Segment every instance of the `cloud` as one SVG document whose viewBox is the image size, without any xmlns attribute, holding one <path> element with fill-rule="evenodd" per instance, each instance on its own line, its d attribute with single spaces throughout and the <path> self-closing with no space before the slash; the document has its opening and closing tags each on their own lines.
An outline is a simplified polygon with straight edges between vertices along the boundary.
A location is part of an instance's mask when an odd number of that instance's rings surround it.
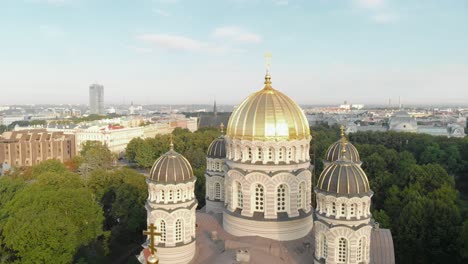
<svg viewBox="0 0 468 264">
<path fill-rule="evenodd" d="M 262 37 L 259 35 L 248 31 L 239 27 L 231 26 L 227 27 L 221 27 L 217 28 L 213 31 L 212 36 L 219 39 L 223 39 L 244 43 L 259 43 L 262 41 Z"/>
<path fill-rule="evenodd" d="M 242 50 L 236 49 L 231 48 L 227 46 L 219 45 L 215 43 L 205 42 L 197 40 L 187 37 L 178 35 L 162 34 L 144 34 L 137 36 L 138 39 L 163 49 L 178 51 L 201 52 L 226 53 L 224 52 L 242 52 Z"/>
<path fill-rule="evenodd" d="M 399 20 L 399 16 L 395 14 L 387 13 L 380 13 L 382 14 L 377 14 L 372 16 L 371 19 L 376 22 L 378 23 L 385 24 L 393 23 Z"/>
<path fill-rule="evenodd" d="M 153 12 L 161 16 L 168 17 L 171 15 L 171 14 L 161 9 L 153 9 Z"/>
<path fill-rule="evenodd" d="M 359 7 L 362 8 L 371 9 L 375 9 L 383 7 L 385 4 L 385 0 L 354 0 L 354 4 Z"/>
</svg>

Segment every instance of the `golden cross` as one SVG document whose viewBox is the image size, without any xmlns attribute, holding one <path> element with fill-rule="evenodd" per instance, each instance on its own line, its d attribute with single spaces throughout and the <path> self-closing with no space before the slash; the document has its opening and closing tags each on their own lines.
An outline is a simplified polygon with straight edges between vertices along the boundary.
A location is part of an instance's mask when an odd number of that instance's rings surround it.
<svg viewBox="0 0 468 264">
<path fill-rule="evenodd" d="M 270 72 L 271 60 L 272 56 L 270 52 L 268 50 L 265 55 L 266 63 L 267 74 L 271 73 Z"/>
<path fill-rule="evenodd" d="M 341 136 L 344 137 L 345 134 L 344 133 L 345 127 L 342 125 L 340 128 L 341 132 Z"/>
<path fill-rule="evenodd" d="M 157 228 L 156 227 L 153 223 L 151 223 L 148 228 L 150 230 L 143 231 L 143 234 L 149 236 L 150 240 L 150 244 L 149 248 L 152 256 L 153 255 L 157 252 L 156 251 L 155 242 L 156 236 L 162 236 L 162 233 L 158 232 L 156 232 Z"/>
<path fill-rule="evenodd" d="M 174 146 L 173 141 L 173 135 L 171 132 L 170 137 L 170 148 L 172 151 Z"/>
<path fill-rule="evenodd" d="M 223 134 L 224 132 L 224 123 L 221 123 L 220 128 L 221 133 Z"/>
</svg>

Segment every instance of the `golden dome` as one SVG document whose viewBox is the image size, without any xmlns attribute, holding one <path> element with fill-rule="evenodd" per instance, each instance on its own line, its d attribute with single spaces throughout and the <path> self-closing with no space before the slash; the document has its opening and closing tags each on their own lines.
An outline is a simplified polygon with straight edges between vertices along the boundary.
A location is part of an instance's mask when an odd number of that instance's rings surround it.
<svg viewBox="0 0 468 264">
<path fill-rule="evenodd" d="M 271 78 L 268 73 L 265 78 L 265 87 L 261 90 L 249 96 L 235 109 L 230 117 L 227 129 L 227 136 L 232 139 L 269 141 L 270 140 L 301 140 L 310 138 L 310 130 L 308 122 L 301 108 L 291 99 L 271 86 Z"/>
</svg>

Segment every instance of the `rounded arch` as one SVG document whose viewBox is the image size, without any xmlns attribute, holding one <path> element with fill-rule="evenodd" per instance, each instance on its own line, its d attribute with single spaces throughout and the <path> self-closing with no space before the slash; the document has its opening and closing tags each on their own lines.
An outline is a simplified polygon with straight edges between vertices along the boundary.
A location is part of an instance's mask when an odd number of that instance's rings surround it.
<svg viewBox="0 0 468 264">
<path fill-rule="evenodd" d="M 264 185 L 259 182 L 255 182 L 257 183 L 252 184 L 252 188 L 251 193 L 254 195 L 251 195 L 252 199 L 251 205 L 254 212 L 265 212 L 266 199 L 265 194 L 266 189 Z"/>
</svg>

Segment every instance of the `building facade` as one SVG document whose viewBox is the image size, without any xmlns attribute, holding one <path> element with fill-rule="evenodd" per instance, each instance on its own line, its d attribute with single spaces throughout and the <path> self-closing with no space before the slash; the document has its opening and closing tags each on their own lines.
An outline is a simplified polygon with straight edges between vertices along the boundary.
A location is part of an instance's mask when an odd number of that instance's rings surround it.
<svg viewBox="0 0 468 264">
<path fill-rule="evenodd" d="M 169 151 L 156 160 L 151 170 L 147 180 L 149 196 L 146 205 L 148 226 L 153 223 L 157 228 L 157 231 L 161 233 L 156 239 L 156 245 L 158 252 L 157 256 L 159 259 L 160 263 L 175 264 L 183 264 L 190 263 L 195 255 L 196 245 L 195 239 L 196 221 L 196 208 L 198 204 L 194 192 L 196 179 L 193 174 L 192 167 L 185 157 L 174 151 L 172 143 Z M 143 245 L 145 249 L 140 254 L 139 259 L 142 263 L 146 263 L 148 258 L 147 247 L 150 237 L 148 241 Z"/>
<path fill-rule="evenodd" d="M 93 114 L 97 114 L 101 115 L 105 114 L 104 105 L 104 86 L 99 84 L 92 84 L 89 88 L 89 101 L 90 113 Z"/>
<path fill-rule="evenodd" d="M 62 133 L 63 132 L 48 132 L 44 129 L 37 129 L 39 130 L 19 131 L 5 132 L 0 137 L 0 163 L 5 163 L 13 167 L 31 166 L 35 165 L 45 160 L 54 159 L 60 160 L 62 162 L 66 161 L 72 158 L 76 155 L 75 140 L 75 136 Z"/>
<path fill-rule="evenodd" d="M 243 101 L 230 117 L 225 138 L 226 152 L 225 194 L 224 198 L 225 208 L 223 214 L 223 228 L 232 235 L 239 236 L 248 236 L 252 234 L 281 241 L 298 239 L 307 235 L 313 227 L 311 204 L 311 167 L 309 154 L 309 146 L 311 138 L 308 122 L 300 107 L 291 99 L 271 86 L 271 78 L 268 73 L 265 78 L 265 85 L 263 89 L 251 95 Z"/>
</svg>

